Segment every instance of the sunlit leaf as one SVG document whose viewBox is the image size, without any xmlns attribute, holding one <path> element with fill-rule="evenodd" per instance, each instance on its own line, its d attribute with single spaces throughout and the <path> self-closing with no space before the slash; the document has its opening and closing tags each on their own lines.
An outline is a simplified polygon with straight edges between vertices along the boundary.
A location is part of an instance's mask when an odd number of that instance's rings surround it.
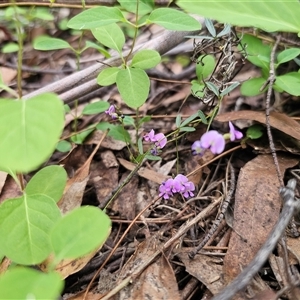
<svg viewBox="0 0 300 300">
<path fill-rule="evenodd" d="M 90 206 L 83 206 L 75 209 L 69 213 L 68 213 L 56 224 L 51 233 L 51 240 L 54 252 L 56 257 L 61 259 L 64 258 L 77 258 L 87 254 L 95 249 L 105 242 L 110 232 L 111 226 L 111 222 L 108 216 L 102 211 L 99 208 Z"/>
<path fill-rule="evenodd" d="M 42 194 L 28 195 L 24 194 L 22 197 L 17 198 L 4 201 L 0 206 L 0 251 L 6 255 L 10 259 L 18 264 L 29 265 L 37 264 L 43 261 L 51 252 L 51 247 L 49 235 L 51 230 L 54 225 L 61 217 L 60 212 L 54 200 L 47 196 Z"/>
<path fill-rule="evenodd" d="M 0 280 L 0 299 L 46 299 L 50 300 L 58 299 L 60 296 L 64 285 L 60 275 L 55 272 L 45 273 L 35 270 L 31 268 L 20 267 L 16 267 L 9 270 L 4 274 L 1 275 Z"/>
<path fill-rule="evenodd" d="M 198 14 L 207 18 L 215 19 L 223 23 L 229 23 L 233 25 L 253 27 L 257 27 L 267 31 L 276 32 L 274 31 L 300 32 L 300 4 L 298 0 L 279 0 L 275 2 L 271 0 L 259 0 L 255 1 L 243 0 L 236 1 L 220 0 L 203 0 L 199 1 L 179 0 L 175 3 L 181 8 L 190 13 Z"/>
<path fill-rule="evenodd" d="M 51 155 L 55 148 L 64 126 L 64 109 L 62 101 L 56 95 L 48 93 L 39 95 L 27 100 L 17 100 L 0 99 L 0 169 L 5 170 L 9 169 L 16 172 L 26 173 L 35 169 L 47 159 Z"/>
<path fill-rule="evenodd" d="M 147 21 L 150 23 L 154 23 L 159 25 L 165 28 L 170 30 L 185 31 L 189 31 L 200 30 L 201 28 L 200 22 L 199 22 L 195 19 L 187 14 L 181 11 L 175 10 L 177 9 L 167 8 L 158 8 L 154 10 L 153 10 L 149 17 Z"/>
</svg>

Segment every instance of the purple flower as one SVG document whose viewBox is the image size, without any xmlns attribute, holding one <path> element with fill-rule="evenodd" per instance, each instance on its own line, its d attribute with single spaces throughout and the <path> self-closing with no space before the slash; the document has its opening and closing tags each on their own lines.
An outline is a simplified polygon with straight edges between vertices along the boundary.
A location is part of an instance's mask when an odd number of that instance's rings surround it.
<svg viewBox="0 0 300 300">
<path fill-rule="evenodd" d="M 201 143 L 199 139 L 198 141 L 196 141 L 192 144 L 191 148 L 192 150 L 192 154 L 194 155 L 198 155 L 202 156 L 204 153 L 206 149 L 204 149 L 201 145 Z"/>
<path fill-rule="evenodd" d="M 200 140 L 201 146 L 202 148 L 206 149 L 210 149 L 212 153 L 217 154 L 219 154 L 224 150 L 225 146 L 225 140 L 223 136 L 221 134 L 214 130 L 212 130 L 203 134 Z"/>
<path fill-rule="evenodd" d="M 229 121 L 230 135 L 230 140 L 233 141 L 237 139 L 241 139 L 243 136 L 242 132 L 239 131 L 235 129 L 233 124 Z"/>
<path fill-rule="evenodd" d="M 171 190 L 173 185 L 173 181 L 175 181 L 171 178 L 161 184 L 159 188 L 159 197 L 163 197 L 164 199 L 168 199 L 173 196 L 173 192 Z"/>
<path fill-rule="evenodd" d="M 179 174 L 173 179 L 171 178 L 161 184 L 159 188 L 159 192 L 160 192 L 159 196 L 165 198 L 163 199 L 168 199 L 174 195 L 172 194 L 178 193 L 182 194 L 185 198 L 192 197 L 194 196 L 193 192 L 195 189 L 195 187 L 193 183 L 189 181 L 187 177 L 181 174 Z"/>
<path fill-rule="evenodd" d="M 106 114 L 110 116 L 111 116 L 112 119 L 116 119 L 118 116 L 118 115 L 115 111 L 115 107 L 114 105 L 110 105 L 109 109 L 105 111 Z"/>
<path fill-rule="evenodd" d="M 156 142 L 155 135 L 155 133 L 153 129 L 148 133 L 143 136 L 143 137 L 146 142 Z"/>
<path fill-rule="evenodd" d="M 154 130 L 153 129 L 148 133 L 143 136 L 143 137 L 146 142 L 151 142 L 154 144 L 152 149 L 150 151 L 152 155 L 158 155 L 160 151 L 158 151 L 164 147 L 165 147 L 166 143 L 167 143 L 167 139 L 163 133 L 161 133 L 155 134 Z"/>
<path fill-rule="evenodd" d="M 182 193 L 185 198 L 191 197 L 195 196 L 194 195 L 193 191 L 195 190 L 195 186 L 194 186 L 193 182 L 189 182 L 191 181 L 187 182 L 185 185 L 185 189 L 183 193 L 182 191 Z"/>
<path fill-rule="evenodd" d="M 165 147 L 166 143 L 167 143 L 167 139 L 163 133 L 159 133 L 154 136 L 155 141 L 155 145 L 161 149 L 164 147 Z"/>
</svg>

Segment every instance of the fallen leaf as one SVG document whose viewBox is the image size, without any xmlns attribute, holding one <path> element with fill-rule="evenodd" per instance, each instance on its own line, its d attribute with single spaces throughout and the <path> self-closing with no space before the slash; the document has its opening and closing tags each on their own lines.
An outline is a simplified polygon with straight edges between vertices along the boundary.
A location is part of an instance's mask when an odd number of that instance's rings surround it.
<svg viewBox="0 0 300 300">
<path fill-rule="evenodd" d="M 102 139 L 98 143 L 94 150 L 83 166 L 78 169 L 73 177 L 67 181 L 66 187 L 63 195 L 61 199 L 58 203 L 58 206 L 63 214 L 76 208 L 81 206 L 82 200 L 83 195 L 85 190 L 86 184 L 89 178 L 90 166 L 93 158 L 100 146 L 102 142 L 106 135 L 103 135 Z"/>
<path fill-rule="evenodd" d="M 141 167 L 138 171 L 138 175 L 146 179 L 150 180 L 159 184 L 168 179 L 169 177 L 145 167 Z M 122 166 L 126 168 L 128 170 L 133 171 L 136 167 L 136 165 L 124 159 L 120 158 L 118 158 L 118 160 Z"/>
<path fill-rule="evenodd" d="M 279 183 L 273 160 L 271 155 L 260 155 L 250 161 L 241 169 L 238 180 L 235 196 L 234 218 L 233 227 L 234 231 L 232 233 L 224 261 L 224 271 L 227 281 L 229 282 L 238 275 L 243 267 L 249 264 L 266 239 L 269 233 L 277 221 L 280 212 L 281 204 L 281 199 L 279 195 Z M 288 168 L 295 166 L 299 161 L 293 157 L 278 154 L 279 165 L 282 173 Z"/>
<path fill-rule="evenodd" d="M 300 124 L 285 114 L 280 113 L 276 112 L 270 112 L 270 125 L 275 128 L 285 133 L 290 136 L 294 137 L 296 139 L 300 140 Z M 244 119 L 247 120 L 253 120 L 265 124 L 266 120 L 265 112 L 245 110 L 246 111 L 234 111 L 226 113 L 221 114 L 216 116 L 215 120 L 221 122 L 225 122 Z"/>
<path fill-rule="evenodd" d="M 162 255 L 154 262 L 145 268 L 145 269 L 141 274 L 137 274 L 136 278 L 132 281 L 131 285 L 128 285 L 118 293 L 116 298 L 122 300 L 136 299 L 163 300 L 168 299 L 181 300 L 176 279 L 173 269 L 164 255 Z M 145 257 L 149 258 L 156 252 L 158 247 L 162 247 L 162 245 L 156 237 L 147 240 L 139 245 L 136 251 L 121 271 L 121 278 L 126 276 L 127 273 L 134 273 L 135 269 L 139 268 L 145 260 Z"/>
<path fill-rule="evenodd" d="M 188 253 L 184 252 L 179 252 L 177 255 L 180 259 L 184 265 L 188 273 L 196 278 L 201 282 L 209 289 L 211 293 L 215 295 L 221 290 L 223 286 L 220 280 L 220 274 L 222 274 L 222 268 L 221 264 L 222 260 L 221 258 L 213 257 L 205 255 L 198 253 L 192 261 L 188 256 Z"/>
</svg>

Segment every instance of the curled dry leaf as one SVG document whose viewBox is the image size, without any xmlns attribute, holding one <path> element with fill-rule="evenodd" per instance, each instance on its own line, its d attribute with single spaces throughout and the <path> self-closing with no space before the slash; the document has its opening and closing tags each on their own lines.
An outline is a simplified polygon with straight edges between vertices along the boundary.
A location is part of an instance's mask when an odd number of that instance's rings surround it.
<svg viewBox="0 0 300 300">
<path fill-rule="evenodd" d="M 280 113 L 276 112 L 271 112 L 270 117 L 270 125 L 275 128 L 279 130 L 296 139 L 300 140 L 300 124 L 285 114 Z M 247 120 L 253 120 L 265 124 L 266 120 L 265 112 L 260 112 L 247 110 L 245 111 L 235 111 L 221 114 L 216 116 L 215 120 L 221 122 L 225 122 L 244 119 Z"/>
</svg>

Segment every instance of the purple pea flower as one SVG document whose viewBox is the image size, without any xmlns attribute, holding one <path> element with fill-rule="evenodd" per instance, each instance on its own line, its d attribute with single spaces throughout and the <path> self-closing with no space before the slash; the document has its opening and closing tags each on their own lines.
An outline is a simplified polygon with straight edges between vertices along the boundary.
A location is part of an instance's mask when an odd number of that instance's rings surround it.
<svg viewBox="0 0 300 300">
<path fill-rule="evenodd" d="M 173 196 L 172 188 L 173 186 L 173 181 L 175 181 L 171 178 L 161 184 L 159 188 L 159 197 L 163 197 L 164 199 L 168 199 Z"/>
<path fill-rule="evenodd" d="M 161 149 L 164 147 L 165 147 L 166 143 L 167 143 L 167 139 L 163 133 L 159 133 L 154 136 L 155 141 L 155 145 Z"/>
<path fill-rule="evenodd" d="M 233 141 L 237 139 L 241 139 L 243 136 L 242 132 L 239 131 L 235 129 L 233 124 L 229 121 L 230 135 L 230 140 Z"/>
<path fill-rule="evenodd" d="M 161 149 L 164 148 L 167 142 L 167 139 L 163 133 L 161 133 L 155 134 L 155 131 L 153 129 L 148 133 L 143 136 L 143 137 L 146 142 L 151 142 L 153 143 L 153 147 L 150 151 L 151 154 L 156 156 L 157 155 L 158 155 Z"/>
<path fill-rule="evenodd" d="M 203 156 L 204 153 L 206 149 L 205 149 L 201 146 L 201 142 L 202 141 L 198 140 L 194 142 L 191 147 L 192 151 L 192 154 L 195 155 Z"/>
<path fill-rule="evenodd" d="M 111 116 L 112 119 L 116 119 L 118 116 L 118 115 L 115 111 L 115 107 L 114 105 L 110 105 L 109 109 L 105 111 L 106 114 L 110 116 Z"/>
<path fill-rule="evenodd" d="M 202 148 L 206 149 L 210 149 L 212 153 L 216 154 L 220 154 L 224 150 L 225 146 L 225 140 L 223 136 L 221 134 L 214 130 L 212 130 L 203 134 L 200 140 L 201 146 Z"/>
<path fill-rule="evenodd" d="M 186 198 L 195 196 L 194 195 L 193 191 L 196 189 L 193 183 L 189 181 L 187 177 L 181 174 L 179 174 L 173 179 L 171 178 L 161 184 L 159 188 L 159 196 L 165 198 L 163 199 L 168 199 L 174 195 L 175 193 L 179 193 L 183 195 Z"/>
<path fill-rule="evenodd" d="M 143 136 L 143 137 L 146 142 L 153 142 L 157 141 L 155 139 L 155 133 L 153 129 L 148 133 Z"/>
</svg>

